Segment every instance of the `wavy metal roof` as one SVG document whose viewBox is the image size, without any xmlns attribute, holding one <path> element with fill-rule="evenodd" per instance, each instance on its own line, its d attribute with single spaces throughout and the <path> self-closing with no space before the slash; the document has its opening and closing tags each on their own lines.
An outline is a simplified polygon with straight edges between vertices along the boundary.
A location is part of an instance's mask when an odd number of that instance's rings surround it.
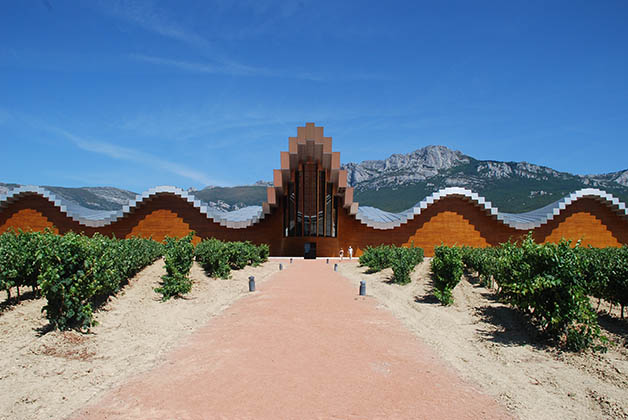
<svg viewBox="0 0 628 420">
<path fill-rule="evenodd" d="M 582 189 L 572 193 L 564 198 L 549 205 L 529 212 L 516 214 L 501 212 L 483 197 L 467 189 L 456 187 L 451 187 L 440 190 L 427 197 L 408 210 L 398 213 L 386 212 L 376 208 L 364 206 L 359 206 L 356 218 L 366 225 L 376 229 L 393 229 L 411 220 L 437 201 L 449 197 L 459 197 L 468 200 L 481 209 L 488 215 L 512 228 L 520 230 L 531 230 L 539 227 L 556 217 L 570 205 L 581 198 L 592 198 L 601 202 L 623 217 L 628 217 L 628 211 L 625 204 L 617 198 L 610 194 L 598 189 Z"/>
<path fill-rule="evenodd" d="M 520 230 L 530 230 L 541 226 L 560 214 L 571 204 L 581 198 L 593 198 L 604 204 L 623 217 L 628 217 L 628 210 L 625 204 L 610 194 L 598 189 L 585 189 L 579 190 L 550 205 L 529 212 L 517 214 L 499 212 L 489 201 L 468 189 L 454 187 L 443 189 L 430 195 L 407 210 L 399 213 L 393 213 L 367 206 L 359 206 L 355 218 L 371 228 L 384 230 L 393 229 L 413 219 L 434 203 L 448 197 L 458 197 L 468 200 L 481 209 L 489 216 L 512 228 Z M 250 206 L 235 211 L 225 212 L 211 207 L 197 199 L 191 194 L 179 188 L 171 186 L 159 186 L 148 190 L 132 200 L 119 211 L 104 211 L 88 209 L 73 203 L 65 203 L 45 188 L 33 186 L 25 186 L 10 190 L 6 195 L 0 195 L 0 208 L 16 200 L 23 195 L 36 194 L 46 198 L 63 213 L 80 224 L 90 227 L 100 227 L 109 225 L 131 213 L 144 202 L 150 200 L 156 195 L 166 193 L 173 194 L 190 203 L 209 219 L 225 227 L 237 229 L 251 226 L 264 218 L 263 206 Z"/>
<path fill-rule="evenodd" d="M 181 189 L 173 186 L 159 186 L 152 188 L 138 196 L 118 211 L 103 211 L 89 209 L 73 203 L 65 203 L 45 188 L 34 186 L 23 186 L 9 191 L 4 195 L 0 195 L 0 208 L 16 200 L 23 195 L 36 194 L 47 199 L 64 214 L 80 224 L 89 227 L 101 227 L 109 225 L 131 213 L 144 202 L 150 200 L 158 194 L 167 193 L 173 194 L 190 203 L 209 219 L 223 226 L 236 229 L 249 227 L 265 217 L 261 206 L 251 206 L 234 211 L 226 212 L 211 207 L 197 199 L 192 195 Z"/>
</svg>

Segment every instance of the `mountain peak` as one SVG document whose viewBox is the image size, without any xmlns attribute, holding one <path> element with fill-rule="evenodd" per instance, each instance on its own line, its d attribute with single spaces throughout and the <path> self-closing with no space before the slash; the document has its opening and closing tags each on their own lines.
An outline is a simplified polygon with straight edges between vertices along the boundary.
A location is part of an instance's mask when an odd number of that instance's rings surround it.
<svg viewBox="0 0 628 420">
<path fill-rule="evenodd" d="M 358 164 L 352 163 L 345 164 L 341 167 L 347 170 L 349 183 L 354 186 L 361 183 L 372 181 L 377 178 L 382 184 L 398 183 L 403 184 L 423 180 L 435 176 L 441 171 L 449 169 L 460 164 L 469 163 L 471 159 L 459 151 L 451 150 L 445 146 L 429 145 L 406 154 L 394 154 L 384 160 L 367 160 Z"/>
</svg>

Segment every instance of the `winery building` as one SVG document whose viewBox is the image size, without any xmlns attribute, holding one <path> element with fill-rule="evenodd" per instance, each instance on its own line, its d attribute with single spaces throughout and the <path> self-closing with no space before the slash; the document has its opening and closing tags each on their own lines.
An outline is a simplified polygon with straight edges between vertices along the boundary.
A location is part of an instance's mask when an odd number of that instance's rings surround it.
<svg viewBox="0 0 628 420">
<path fill-rule="evenodd" d="M 260 206 L 253 206 L 230 212 L 222 212 L 208 206 L 183 190 L 170 186 L 152 188 L 130 202 L 120 212 L 95 211 L 63 203 L 47 190 L 37 187 L 19 187 L 0 197 L 0 233 L 9 229 L 38 230 L 49 228 L 58 233 L 73 231 L 91 235 L 97 232 L 118 237 L 142 236 L 160 240 L 167 236 L 183 236 L 194 230 L 197 240 L 213 237 L 223 240 L 268 243 L 272 256 L 337 256 L 341 248 L 346 252 L 350 245 L 358 256 L 366 246 L 384 244 L 423 247 L 427 256 L 432 255 L 434 247 L 441 244 L 485 247 L 520 238 L 530 231 L 537 242 L 555 242 L 565 238 L 596 247 L 617 246 L 628 243 L 628 211 L 625 204 L 606 192 L 596 189 L 585 189 L 574 192 L 558 202 L 534 211 L 518 214 L 502 213 L 478 194 L 463 188 L 446 188 L 427 197 L 417 197 L 417 204 L 404 212 L 392 213 L 361 205 L 353 200 L 353 188 L 347 184 L 347 172 L 340 168 L 340 153 L 332 150 L 332 138 L 324 136 L 323 128 L 309 123 L 297 128 L 297 137 L 290 137 L 288 151 L 280 152 L 280 169 L 274 169 L 272 186 L 268 187 L 266 201 Z"/>
</svg>

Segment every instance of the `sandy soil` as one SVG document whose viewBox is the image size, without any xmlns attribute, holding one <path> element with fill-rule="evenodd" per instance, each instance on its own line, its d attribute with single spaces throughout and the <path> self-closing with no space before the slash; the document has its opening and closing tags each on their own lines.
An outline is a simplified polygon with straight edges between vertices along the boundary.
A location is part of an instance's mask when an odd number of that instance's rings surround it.
<svg viewBox="0 0 628 420">
<path fill-rule="evenodd" d="M 45 299 L 26 300 L 15 306 L 6 308 L 0 316 L 0 419 L 55 419 L 64 418 L 104 391 L 118 385 L 132 375 L 148 370 L 162 360 L 167 352 L 248 291 L 248 276 L 253 274 L 259 283 L 278 271 L 279 260 L 273 260 L 259 266 L 232 272 L 232 278 L 228 280 L 212 279 L 206 276 L 202 268 L 195 263 L 190 273 L 194 283 L 192 292 L 183 299 L 175 299 L 160 303 L 158 294 L 153 291 L 165 271 L 161 260 L 141 271 L 116 297 L 110 300 L 95 316 L 99 324 L 88 334 L 73 332 L 46 331 L 47 322 L 41 311 Z"/>
<path fill-rule="evenodd" d="M 374 274 L 365 274 L 365 269 L 354 262 L 340 264 L 339 271 L 358 285 L 360 280 L 367 281 L 367 294 L 375 297 L 412 331 L 430 346 L 464 378 L 476 384 L 485 392 L 493 396 L 515 415 L 523 419 L 577 419 L 628 418 L 628 322 L 605 316 L 601 320 L 604 331 L 614 343 L 606 354 L 572 354 L 545 347 L 534 338 L 534 333 L 520 315 L 508 306 L 495 301 L 493 292 L 479 285 L 473 277 L 462 281 L 454 291 L 455 304 L 449 307 L 441 306 L 431 294 L 430 263 L 427 258 L 412 274 L 412 283 L 402 286 L 388 283 L 392 273 L 390 269 Z"/>
</svg>

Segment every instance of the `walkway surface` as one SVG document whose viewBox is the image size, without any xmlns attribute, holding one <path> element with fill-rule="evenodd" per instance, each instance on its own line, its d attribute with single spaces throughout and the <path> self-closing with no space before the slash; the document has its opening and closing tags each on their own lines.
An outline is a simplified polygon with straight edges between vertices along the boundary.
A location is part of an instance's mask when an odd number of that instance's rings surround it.
<svg viewBox="0 0 628 420">
<path fill-rule="evenodd" d="M 75 418 L 112 419 L 436 419 L 477 419 L 510 417 L 495 401 L 462 381 L 438 356 L 410 332 L 372 297 L 360 297 L 351 282 L 333 271 L 333 265 L 320 261 L 296 261 L 258 287 L 258 291 L 243 298 L 199 330 L 186 342 L 168 356 L 165 363 L 110 392 L 99 401 L 75 414 Z"/>
</svg>

